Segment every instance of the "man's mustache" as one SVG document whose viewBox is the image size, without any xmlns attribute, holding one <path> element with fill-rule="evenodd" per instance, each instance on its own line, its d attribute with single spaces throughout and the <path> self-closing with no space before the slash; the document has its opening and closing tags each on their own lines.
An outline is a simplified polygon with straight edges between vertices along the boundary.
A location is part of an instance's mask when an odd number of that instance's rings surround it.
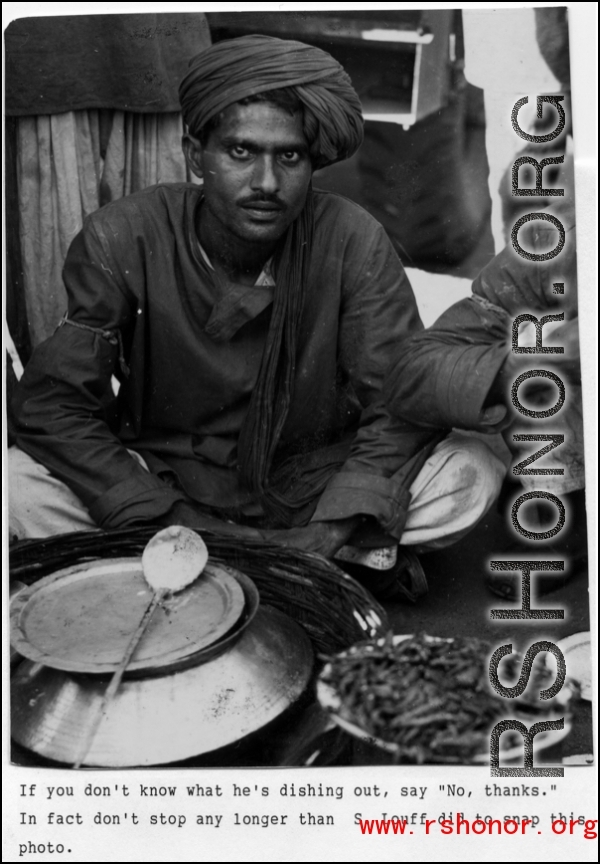
<svg viewBox="0 0 600 864">
<path fill-rule="evenodd" d="M 266 203 L 274 205 L 283 210 L 287 207 L 276 195 L 257 194 L 239 200 L 237 205 L 242 207 L 247 206 L 251 206 L 258 203 Z"/>
</svg>

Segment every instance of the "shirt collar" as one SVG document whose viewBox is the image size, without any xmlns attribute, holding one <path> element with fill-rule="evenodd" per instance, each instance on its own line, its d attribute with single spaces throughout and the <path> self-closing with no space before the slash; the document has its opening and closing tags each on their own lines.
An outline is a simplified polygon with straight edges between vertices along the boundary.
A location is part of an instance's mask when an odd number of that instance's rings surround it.
<svg viewBox="0 0 600 864">
<path fill-rule="evenodd" d="M 275 285 L 275 281 L 272 272 L 272 256 L 265 264 L 254 284 L 255 286 L 274 287 Z M 206 252 L 198 240 L 198 245 L 201 256 L 209 268 L 214 271 L 214 268 Z"/>
</svg>

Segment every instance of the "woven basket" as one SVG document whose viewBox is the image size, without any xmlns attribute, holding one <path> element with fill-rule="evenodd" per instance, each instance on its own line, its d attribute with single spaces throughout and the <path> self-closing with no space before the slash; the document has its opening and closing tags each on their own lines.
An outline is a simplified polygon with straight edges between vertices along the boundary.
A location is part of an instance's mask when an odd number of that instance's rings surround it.
<svg viewBox="0 0 600 864">
<path fill-rule="evenodd" d="M 388 629 L 387 614 L 373 597 L 356 581 L 322 556 L 304 552 L 253 539 L 231 537 L 203 531 L 202 536 L 206 543 L 212 560 L 240 570 L 253 580 L 259 591 L 262 603 L 273 606 L 291 617 L 305 629 L 317 651 L 328 654 L 343 650 L 358 641 L 383 635 Z M 112 531 L 75 532 L 40 540 L 21 541 L 10 547 L 10 578 L 28 585 L 57 570 L 91 560 L 140 556 L 147 542 L 159 529 L 154 526 Z"/>
</svg>

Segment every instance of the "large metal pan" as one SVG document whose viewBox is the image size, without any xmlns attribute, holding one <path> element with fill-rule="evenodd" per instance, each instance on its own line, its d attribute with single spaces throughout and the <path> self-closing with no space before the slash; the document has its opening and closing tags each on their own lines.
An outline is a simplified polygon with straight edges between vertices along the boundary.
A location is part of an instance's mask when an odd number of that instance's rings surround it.
<svg viewBox="0 0 600 864">
<path fill-rule="evenodd" d="M 158 765 L 185 760 L 229 745 L 264 727 L 294 703 L 305 690 L 312 673 L 313 655 L 310 641 L 302 629 L 284 614 L 270 607 L 259 607 L 257 589 L 247 577 L 227 568 L 243 591 L 245 605 L 234 627 L 209 644 L 194 647 L 175 666 L 172 656 L 164 667 L 154 651 L 149 653 L 152 662 L 127 674 L 101 723 L 85 764 L 111 768 Z M 106 688 L 110 669 L 89 673 L 51 666 L 28 658 L 18 665 L 12 678 L 12 736 L 18 744 L 46 758 L 65 763 L 75 762 L 89 721 Z M 128 568 L 132 559 L 95 562 L 106 578 L 106 568 Z M 15 600 L 20 612 L 13 611 L 13 619 L 25 620 L 26 599 L 20 594 Z M 28 649 L 19 636 L 19 647 L 22 654 Z M 73 567 L 63 574 L 72 579 Z M 223 606 L 229 615 L 229 599 Z"/>
</svg>

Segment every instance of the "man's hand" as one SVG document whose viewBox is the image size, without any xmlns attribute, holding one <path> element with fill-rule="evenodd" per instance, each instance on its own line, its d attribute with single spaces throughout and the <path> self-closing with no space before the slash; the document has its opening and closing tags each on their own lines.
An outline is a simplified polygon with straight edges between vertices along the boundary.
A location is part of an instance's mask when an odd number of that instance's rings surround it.
<svg viewBox="0 0 600 864">
<path fill-rule="evenodd" d="M 316 552 L 330 559 L 344 545 L 360 522 L 360 517 L 352 517 L 348 519 L 328 522 L 312 522 L 306 527 L 281 530 L 259 530 L 226 522 L 207 514 L 199 507 L 190 502 L 181 502 L 174 505 L 161 521 L 165 525 L 180 525 L 197 530 L 210 530 L 226 535 L 265 540 L 309 552 Z"/>
<path fill-rule="evenodd" d="M 305 527 L 282 530 L 261 531 L 263 538 L 287 547 L 292 547 L 307 552 L 315 552 L 331 559 L 335 554 L 348 540 L 360 521 L 360 517 L 352 517 L 345 520 L 322 522 L 312 522 Z"/>
<path fill-rule="evenodd" d="M 238 537 L 245 537 L 257 539 L 262 539 L 261 533 L 255 529 L 227 522 L 207 514 L 199 507 L 190 502 L 178 502 L 171 509 L 160 521 L 166 526 L 173 525 L 179 525 L 197 530 L 211 530 L 223 534 Z"/>
</svg>

